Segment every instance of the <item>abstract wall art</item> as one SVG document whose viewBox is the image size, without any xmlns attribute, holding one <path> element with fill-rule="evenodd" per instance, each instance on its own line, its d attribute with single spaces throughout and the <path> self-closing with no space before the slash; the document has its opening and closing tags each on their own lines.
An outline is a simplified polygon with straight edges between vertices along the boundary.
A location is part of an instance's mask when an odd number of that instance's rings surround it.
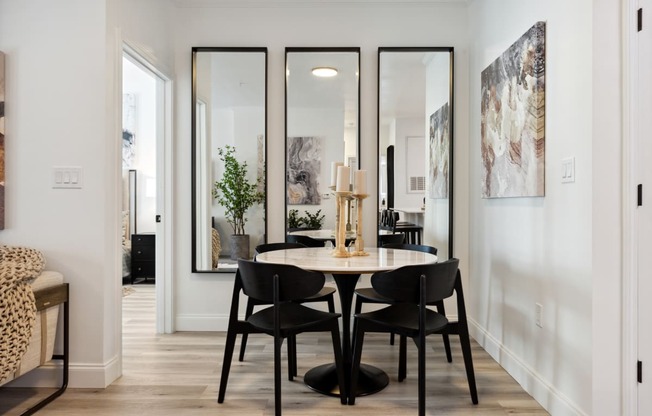
<svg viewBox="0 0 652 416">
<path fill-rule="evenodd" d="M 429 197 L 432 199 L 446 199 L 449 195 L 449 172 L 450 146 L 449 113 L 449 104 L 446 103 L 430 116 L 429 131 Z"/>
<path fill-rule="evenodd" d="M 319 192 L 321 165 L 321 155 L 322 151 L 321 138 L 317 137 L 287 137 L 287 203 L 291 205 L 319 205 L 321 202 L 321 197 Z"/>
<path fill-rule="evenodd" d="M 483 198 L 544 196 L 545 106 L 545 22 L 537 22 L 522 36 L 484 70 L 481 75 L 481 149 L 482 167 L 481 192 Z"/>
<path fill-rule="evenodd" d="M 0 230 L 5 229 L 5 114 L 4 110 L 5 106 L 5 57 L 4 53 L 0 52 Z"/>
<path fill-rule="evenodd" d="M 122 161 L 123 169 L 128 169 L 132 167 L 135 159 L 135 141 L 136 119 L 136 98 L 134 94 L 129 93 L 127 94 L 123 94 L 122 131 Z"/>
</svg>

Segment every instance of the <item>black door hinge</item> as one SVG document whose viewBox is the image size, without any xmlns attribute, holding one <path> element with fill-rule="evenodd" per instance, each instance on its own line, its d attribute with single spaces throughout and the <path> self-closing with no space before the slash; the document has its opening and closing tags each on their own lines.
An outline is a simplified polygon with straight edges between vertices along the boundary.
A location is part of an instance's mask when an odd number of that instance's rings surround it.
<svg viewBox="0 0 652 416">
<path fill-rule="evenodd" d="M 639 32 L 642 31 L 643 23 L 643 13 L 642 8 L 639 8 L 637 12 L 637 28 Z"/>
<path fill-rule="evenodd" d="M 639 359 L 639 361 L 637 361 L 637 379 L 638 383 L 642 383 L 642 363 Z"/>
<path fill-rule="evenodd" d="M 637 206 L 642 206 L 643 191 L 642 184 L 639 184 L 637 187 Z"/>
<path fill-rule="evenodd" d="M 155 218 L 156 223 L 160 223 L 161 221 L 161 215 L 156 215 Z"/>
</svg>

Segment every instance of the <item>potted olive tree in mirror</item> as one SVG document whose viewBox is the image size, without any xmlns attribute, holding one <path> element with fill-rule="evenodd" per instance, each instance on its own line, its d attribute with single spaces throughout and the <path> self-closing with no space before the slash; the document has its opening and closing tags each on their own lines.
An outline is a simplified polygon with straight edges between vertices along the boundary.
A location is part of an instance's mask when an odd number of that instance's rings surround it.
<svg viewBox="0 0 652 416">
<path fill-rule="evenodd" d="M 258 177 L 255 183 L 250 182 L 247 176 L 247 163 L 238 161 L 235 156 L 235 147 L 227 145 L 223 148 L 217 148 L 220 159 L 224 164 L 224 170 L 222 178 L 214 183 L 212 191 L 213 196 L 220 205 L 224 207 L 226 220 L 233 230 L 231 238 L 231 259 L 249 258 L 249 235 L 245 234 L 246 213 L 253 205 L 264 202 L 264 193 L 259 191 L 258 184 L 262 179 Z"/>
</svg>

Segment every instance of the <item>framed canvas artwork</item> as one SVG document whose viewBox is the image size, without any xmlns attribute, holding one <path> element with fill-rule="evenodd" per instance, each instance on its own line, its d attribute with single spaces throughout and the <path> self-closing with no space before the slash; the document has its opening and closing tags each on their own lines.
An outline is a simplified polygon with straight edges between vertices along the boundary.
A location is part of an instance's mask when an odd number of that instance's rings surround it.
<svg viewBox="0 0 652 416">
<path fill-rule="evenodd" d="M 446 103 L 430 116 L 429 131 L 429 197 L 432 199 L 448 199 L 449 191 L 448 187 L 449 181 L 450 135 L 449 131 L 449 105 Z"/>
<path fill-rule="evenodd" d="M 129 93 L 123 94 L 122 133 L 122 159 L 123 168 L 127 169 L 132 167 L 135 159 L 135 141 L 136 119 L 136 95 Z"/>
<path fill-rule="evenodd" d="M 501 55 L 481 73 L 481 122 L 482 198 L 519 197 L 537 197 L 544 196 L 545 106 L 545 22 L 537 22 Z"/>
<path fill-rule="evenodd" d="M 322 149 L 320 137 L 287 137 L 287 203 L 291 205 L 319 205 L 321 202 L 320 188 L 321 156 Z"/>
</svg>

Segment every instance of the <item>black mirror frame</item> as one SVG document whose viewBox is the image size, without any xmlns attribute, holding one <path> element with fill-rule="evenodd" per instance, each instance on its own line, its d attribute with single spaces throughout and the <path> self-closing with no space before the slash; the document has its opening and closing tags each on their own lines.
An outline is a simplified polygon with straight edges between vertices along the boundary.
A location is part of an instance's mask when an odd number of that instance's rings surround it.
<svg viewBox="0 0 652 416">
<path fill-rule="evenodd" d="M 191 208 L 192 212 L 191 235 L 192 244 L 191 261 L 191 269 L 192 273 L 235 273 L 235 270 L 231 269 L 197 270 L 197 250 L 196 233 L 197 219 L 196 215 L 197 205 L 197 194 L 196 183 L 197 179 L 196 164 L 197 139 L 196 134 L 196 101 L 197 97 L 196 80 L 196 54 L 199 52 L 233 52 L 256 53 L 264 53 L 265 61 L 264 69 L 265 71 L 265 90 L 264 97 L 265 109 L 264 113 L 265 159 L 265 163 L 267 163 L 268 114 L 267 104 L 268 100 L 268 49 L 265 47 L 192 47 L 191 66 L 192 75 L 191 80 L 191 169 Z M 265 195 L 264 210 L 265 214 L 264 229 L 264 235 L 267 236 L 268 227 L 267 224 L 268 203 L 267 190 L 267 170 L 265 170 L 265 180 L 264 189 Z"/>
<path fill-rule="evenodd" d="M 357 121 L 357 147 L 356 149 L 357 169 L 361 168 L 360 154 L 361 146 L 360 147 L 361 139 L 360 133 L 361 131 L 360 123 L 361 117 L 360 83 L 361 75 L 360 59 L 361 53 L 361 47 L 285 47 L 285 68 L 287 71 L 288 59 L 288 54 L 306 52 L 310 53 L 321 52 L 350 52 L 357 53 L 358 63 L 358 73 L 357 94 L 358 98 Z M 287 176 L 287 165 L 288 167 L 287 152 L 288 124 L 288 77 L 285 76 L 284 102 L 285 116 L 284 127 L 285 141 L 284 171 Z M 285 203 L 284 222 L 285 226 L 283 234 L 287 235 L 288 229 L 288 210 L 287 195 L 288 193 L 287 178 L 284 179 L 285 185 L 284 197 Z"/>
<path fill-rule="evenodd" d="M 455 87 L 454 78 L 454 47 L 379 47 L 377 57 L 377 147 L 376 151 L 377 159 L 377 182 L 381 174 L 381 167 L 378 158 L 380 154 L 380 130 L 378 127 L 380 125 L 381 103 L 381 88 L 380 84 L 381 80 L 381 71 L 380 58 L 382 52 L 448 52 L 450 55 L 449 63 L 450 63 L 449 97 L 450 107 L 450 123 L 449 127 L 450 137 L 450 154 L 449 167 L 450 171 L 449 184 L 449 226 L 448 249 L 449 259 L 454 257 L 453 245 L 454 203 L 454 145 L 455 141 L 454 128 L 454 91 Z M 377 212 L 377 224 L 380 224 L 380 212 Z M 375 190 L 379 193 L 379 188 Z"/>
</svg>

